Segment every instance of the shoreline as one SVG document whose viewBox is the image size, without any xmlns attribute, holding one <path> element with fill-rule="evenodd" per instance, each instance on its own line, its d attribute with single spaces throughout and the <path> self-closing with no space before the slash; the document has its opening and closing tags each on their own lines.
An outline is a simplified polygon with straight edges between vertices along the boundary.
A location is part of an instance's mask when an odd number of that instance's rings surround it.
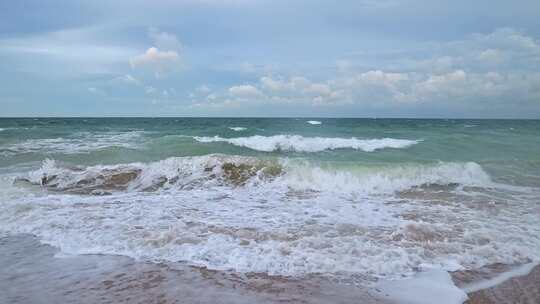
<svg viewBox="0 0 540 304">
<path fill-rule="evenodd" d="M 0 289 L 5 291 L 0 297 L 0 303 L 117 303 L 121 302 L 140 303 L 271 303 L 279 302 L 296 303 L 354 303 L 379 304 L 394 303 L 376 296 L 374 289 L 334 283 L 322 279 L 310 278 L 297 279 L 250 273 L 242 274 L 217 271 L 175 263 L 154 263 L 138 261 L 128 257 L 111 255 L 85 255 L 57 258 L 58 249 L 41 243 L 36 237 L 29 235 L 0 236 L 0 247 L 2 251 L 0 258 Z M 494 286 L 468 293 L 467 304 L 508 303 L 540 303 L 540 265 L 536 265 L 528 274 L 511 277 Z M 467 271 L 452 273 L 452 279 L 458 287 L 463 288 L 472 282 L 489 280 L 508 272 L 509 266 L 500 264 L 477 271 Z"/>
<path fill-rule="evenodd" d="M 28 235 L 0 236 L 0 291 L 0 303 L 145 303 L 199 303 L 203 304 L 226 303 L 274 303 L 278 302 L 293 303 L 357 303 L 360 298 L 365 304 L 384 304 L 389 303 L 372 297 L 367 288 L 332 283 L 326 280 L 273 277 L 262 274 L 244 274 L 224 272 L 189 266 L 179 263 L 154 263 L 139 261 L 124 256 L 106 255 L 81 255 L 56 258 L 58 250 L 51 246 L 40 243 L 36 237 Z"/>
<path fill-rule="evenodd" d="M 469 299 L 464 303 L 471 304 L 482 304 L 495 303 L 493 304 L 514 303 L 531 304 L 540 303 L 540 265 L 536 265 L 526 271 L 520 271 L 520 268 L 528 268 L 526 267 L 518 267 L 518 269 L 512 269 L 507 272 L 502 272 L 493 278 L 498 284 L 470 292 L 468 294 Z M 506 278 L 502 281 L 498 281 L 497 277 L 501 277 L 501 276 Z M 509 272 L 514 272 L 514 276 L 508 277 Z M 491 281 L 488 278 L 485 282 Z"/>
</svg>

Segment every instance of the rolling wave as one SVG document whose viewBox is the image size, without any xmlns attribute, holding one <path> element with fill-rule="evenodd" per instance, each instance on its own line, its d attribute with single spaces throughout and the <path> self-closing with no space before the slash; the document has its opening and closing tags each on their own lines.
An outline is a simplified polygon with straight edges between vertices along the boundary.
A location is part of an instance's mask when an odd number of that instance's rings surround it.
<svg viewBox="0 0 540 304">
<path fill-rule="evenodd" d="M 186 157 L 174 157 L 155 162 L 145 163 L 134 163 L 104 166 L 74 167 L 61 166 L 54 160 L 45 160 L 41 168 L 19 178 L 18 181 L 42 186 L 51 191 L 81 194 L 103 195 L 121 191 L 133 192 L 146 191 L 206 189 L 217 187 L 248 187 L 255 186 L 255 192 L 261 187 L 284 193 L 290 191 L 314 191 L 326 193 L 352 193 L 370 195 L 392 194 L 396 192 L 427 185 L 449 185 L 488 186 L 492 183 L 489 176 L 477 163 L 443 163 L 431 165 L 414 164 L 390 167 L 381 167 L 323 168 L 315 164 L 286 160 L 267 160 L 250 157 L 213 154 L 204 156 Z"/>
<path fill-rule="evenodd" d="M 257 135 L 248 137 L 224 138 L 219 136 L 209 137 L 194 137 L 195 140 L 205 143 L 218 142 L 224 142 L 238 146 L 245 147 L 254 150 L 266 152 L 281 151 L 308 152 L 320 152 L 325 150 L 346 149 L 351 149 L 360 150 L 366 152 L 372 152 L 379 149 L 392 148 L 396 149 L 409 147 L 418 143 L 420 140 L 395 139 L 391 138 L 371 139 L 345 138 L 307 137 L 296 135 L 284 135 L 264 136 Z"/>
</svg>

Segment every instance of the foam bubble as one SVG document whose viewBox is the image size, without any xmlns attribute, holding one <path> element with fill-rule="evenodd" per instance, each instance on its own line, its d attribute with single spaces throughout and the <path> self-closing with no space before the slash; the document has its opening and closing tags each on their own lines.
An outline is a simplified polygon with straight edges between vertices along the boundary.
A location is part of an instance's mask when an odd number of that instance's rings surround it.
<svg viewBox="0 0 540 304">
<path fill-rule="evenodd" d="M 311 137 L 305 137 L 298 135 L 284 135 L 264 136 L 257 135 L 248 137 L 224 138 L 218 136 L 210 137 L 194 137 L 195 140 L 205 143 L 216 142 L 226 142 L 237 146 L 246 147 L 254 150 L 267 152 L 278 151 L 315 152 L 327 150 L 344 149 L 354 149 L 366 152 L 372 152 L 376 150 L 388 148 L 406 148 L 418 143 L 418 140 L 395 139 L 391 138 L 373 139 L 341 138 Z"/>
</svg>

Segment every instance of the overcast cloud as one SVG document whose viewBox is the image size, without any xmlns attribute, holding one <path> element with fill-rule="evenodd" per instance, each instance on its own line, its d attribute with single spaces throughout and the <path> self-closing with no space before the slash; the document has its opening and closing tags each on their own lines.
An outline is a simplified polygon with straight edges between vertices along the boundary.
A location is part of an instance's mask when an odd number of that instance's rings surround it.
<svg viewBox="0 0 540 304">
<path fill-rule="evenodd" d="M 0 116 L 346 116 L 369 117 L 477 117 L 540 118 L 540 1 L 422 1 L 417 0 L 349 1 L 190 0 L 186 1 L 36 1 L 3 1 L 0 6 Z"/>
</svg>

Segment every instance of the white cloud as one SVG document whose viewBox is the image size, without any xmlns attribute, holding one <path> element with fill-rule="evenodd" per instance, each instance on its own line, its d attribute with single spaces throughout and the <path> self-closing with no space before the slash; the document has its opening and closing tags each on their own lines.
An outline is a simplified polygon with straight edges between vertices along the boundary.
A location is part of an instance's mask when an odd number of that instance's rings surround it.
<svg viewBox="0 0 540 304">
<path fill-rule="evenodd" d="M 466 107 L 471 104 L 484 108 L 500 103 L 509 102 L 532 102 L 540 99 L 540 72 L 531 71 L 539 68 L 540 58 L 540 46 L 537 41 L 514 30 L 502 29 L 489 34 L 475 34 L 464 40 L 443 43 L 426 51 L 428 58 L 419 58 L 392 62 L 391 68 L 361 69 L 362 65 L 351 61 L 338 61 L 334 74 L 326 73 L 323 80 L 313 81 L 307 76 L 295 74 L 289 77 L 277 76 L 275 72 L 259 78 L 259 81 L 229 88 L 226 95 L 213 94 L 212 106 L 240 106 L 245 103 L 290 104 L 313 106 L 348 105 L 354 104 L 381 107 L 401 106 L 415 104 L 444 104 L 454 106 L 459 103 Z"/>
<path fill-rule="evenodd" d="M 175 51 L 161 51 L 155 47 L 150 47 L 144 54 L 134 57 L 130 59 L 130 65 L 134 68 L 139 67 L 143 67 L 147 66 L 157 70 L 161 72 L 171 65 L 175 65 L 179 63 L 179 54 Z"/>
<path fill-rule="evenodd" d="M 231 87 L 228 89 L 229 93 L 235 97 L 237 97 L 243 99 L 253 98 L 260 97 L 262 94 L 257 88 L 251 85 L 238 85 L 240 86 L 235 86 Z"/>
<path fill-rule="evenodd" d="M 153 41 L 154 45 L 158 48 L 169 51 L 171 50 L 179 52 L 182 48 L 182 45 L 176 36 L 176 35 L 169 33 L 160 31 L 156 28 L 152 27 L 149 30 L 149 36 Z"/>
<path fill-rule="evenodd" d="M 152 40 L 154 45 L 146 50 L 143 54 L 132 57 L 129 61 L 132 68 L 146 68 L 152 70 L 156 73 L 156 77 L 162 76 L 165 72 L 172 71 L 179 68 L 181 65 L 181 57 L 179 53 L 181 51 L 182 45 L 174 34 L 172 34 L 165 32 L 161 32 L 156 28 L 150 28 L 148 34 Z"/>
<path fill-rule="evenodd" d="M 260 79 L 260 81 L 263 87 L 264 88 L 271 91 L 275 91 L 275 92 L 284 90 L 287 86 L 283 81 L 271 79 L 273 78 L 266 76 Z"/>
</svg>

